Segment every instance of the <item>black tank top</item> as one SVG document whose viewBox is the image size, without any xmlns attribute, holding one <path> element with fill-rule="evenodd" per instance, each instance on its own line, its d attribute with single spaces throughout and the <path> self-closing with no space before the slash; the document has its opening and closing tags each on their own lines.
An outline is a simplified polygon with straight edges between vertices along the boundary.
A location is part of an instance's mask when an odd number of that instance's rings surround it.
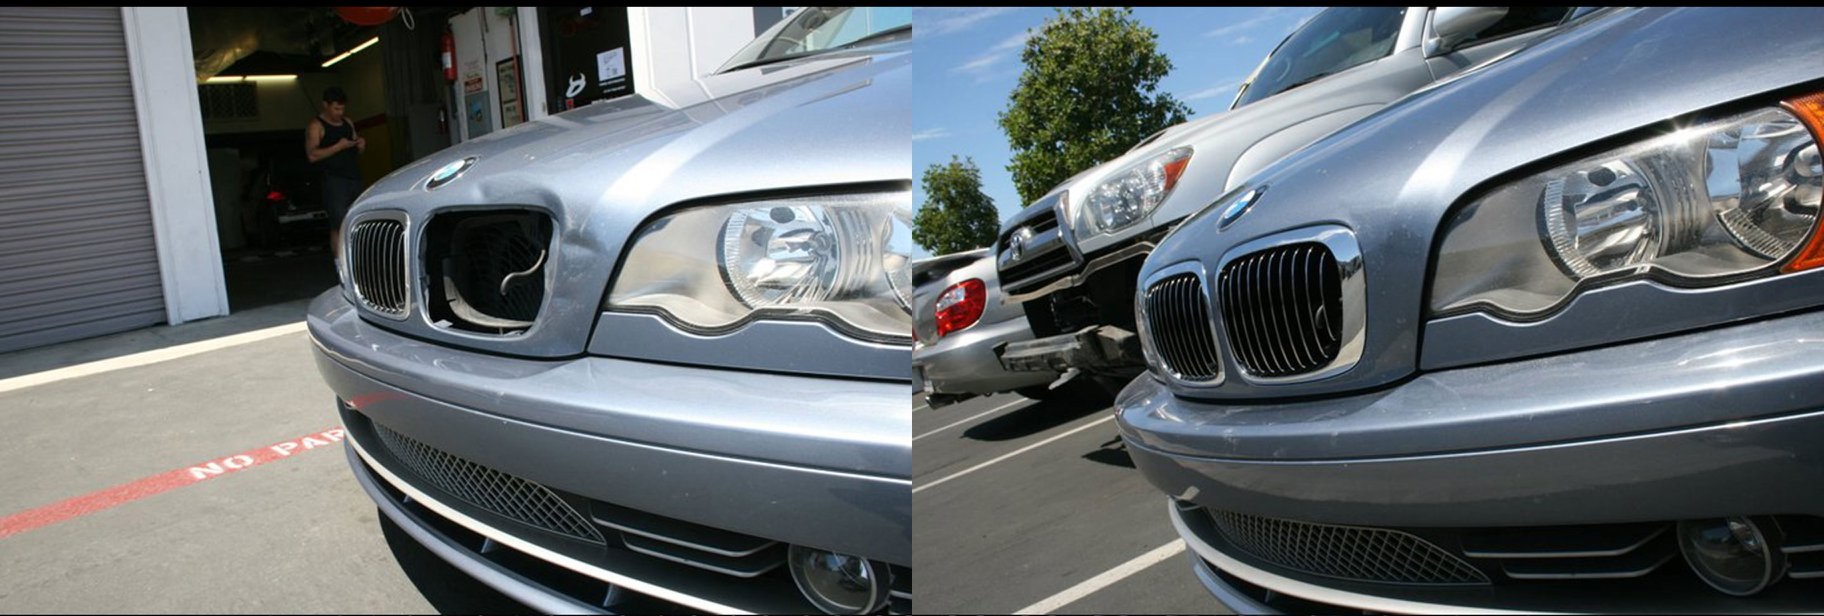
<svg viewBox="0 0 1824 616">
<path fill-rule="evenodd" d="M 359 180 L 361 176 L 358 164 L 359 148 L 349 148 L 321 160 L 317 164 L 324 174 Z M 345 139 L 353 140 L 355 136 L 352 124 L 345 118 L 341 125 L 332 125 L 318 116 L 313 118 L 324 127 L 324 132 L 316 147 L 320 149 L 329 147 Z"/>
</svg>

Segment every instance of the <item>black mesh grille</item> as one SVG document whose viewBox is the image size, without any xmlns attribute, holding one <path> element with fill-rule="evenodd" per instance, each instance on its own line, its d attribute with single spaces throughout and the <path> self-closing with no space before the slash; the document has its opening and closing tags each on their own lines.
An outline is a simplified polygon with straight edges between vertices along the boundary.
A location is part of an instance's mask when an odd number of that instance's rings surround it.
<svg viewBox="0 0 1824 616">
<path fill-rule="evenodd" d="M 1437 585 L 1488 584 L 1488 579 L 1482 572 L 1435 545 L 1411 534 L 1393 530 L 1308 523 L 1212 510 L 1210 515 L 1224 538 L 1247 553 L 1282 567 L 1329 577 L 1370 582 Z"/>
<path fill-rule="evenodd" d="M 549 489 L 539 484 L 460 458 L 407 437 L 375 422 L 373 427 L 387 451 L 420 478 L 439 489 L 471 505 L 510 519 L 551 532 L 597 543 L 604 543 L 603 537 L 589 521 Z"/>
<path fill-rule="evenodd" d="M 405 314 L 408 302 L 403 223 L 395 220 L 370 220 L 356 224 L 350 232 L 347 245 L 349 270 L 357 295 L 369 309 L 397 316 Z"/>
<path fill-rule="evenodd" d="M 1220 362 L 1210 320 L 1207 300 L 1198 276 L 1186 273 L 1169 277 L 1150 286 L 1143 297 L 1152 348 L 1167 370 L 1180 378 L 1199 381 L 1213 379 L 1220 374 Z"/>
<path fill-rule="evenodd" d="M 1336 358 L 1340 348 L 1343 311 L 1340 273 L 1334 256 L 1324 244 L 1302 243 L 1278 247 L 1248 255 L 1227 264 L 1222 270 L 1218 286 L 1224 325 L 1237 360 L 1251 374 L 1274 377 L 1294 375 L 1318 369 Z"/>
</svg>

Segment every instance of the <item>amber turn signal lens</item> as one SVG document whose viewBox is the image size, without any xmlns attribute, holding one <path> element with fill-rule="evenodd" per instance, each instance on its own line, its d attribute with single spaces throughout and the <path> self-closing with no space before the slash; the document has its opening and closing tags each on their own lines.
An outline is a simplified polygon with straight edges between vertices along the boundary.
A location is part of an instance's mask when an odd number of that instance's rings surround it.
<svg viewBox="0 0 1824 616">
<path fill-rule="evenodd" d="M 1807 126 L 1820 149 L 1824 149 L 1824 92 L 1785 100 L 1782 105 L 1795 115 Z M 1790 273 L 1824 266 L 1824 217 L 1820 217 L 1819 226 L 1813 230 L 1811 239 L 1804 249 L 1782 268 L 1782 272 Z"/>
</svg>

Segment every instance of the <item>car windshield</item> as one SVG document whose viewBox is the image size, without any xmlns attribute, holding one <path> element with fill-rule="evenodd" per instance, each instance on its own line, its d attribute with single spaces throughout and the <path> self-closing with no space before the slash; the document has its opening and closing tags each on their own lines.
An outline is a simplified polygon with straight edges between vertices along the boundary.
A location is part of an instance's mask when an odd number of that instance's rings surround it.
<svg viewBox="0 0 1824 616">
<path fill-rule="evenodd" d="M 720 72 L 724 72 L 856 46 L 910 34 L 912 10 L 908 7 L 885 8 L 877 7 L 810 7 L 777 24 L 738 51 Z"/>
<path fill-rule="evenodd" d="M 1286 38 L 1262 63 L 1244 84 L 1232 108 L 1240 107 L 1387 55 L 1393 49 L 1406 11 L 1405 7 L 1368 7 L 1364 8 L 1333 8 L 1323 11 Z"/>
</svg>

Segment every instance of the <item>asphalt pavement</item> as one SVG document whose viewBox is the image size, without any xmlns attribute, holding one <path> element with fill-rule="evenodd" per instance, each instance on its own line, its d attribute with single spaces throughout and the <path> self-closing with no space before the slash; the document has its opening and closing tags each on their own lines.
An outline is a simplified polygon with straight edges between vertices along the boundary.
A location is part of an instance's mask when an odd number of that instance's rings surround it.
<svg viewBox="0 0 1824 616">
<path fill-rule="evenodd" d="M 920 612 L 1183 613 L 1224 613 L 1224 608 L 1199 585 L 1165 512 L 1165 498 L 1137 472 L 1118 438 L 1111 408 L 1081 403 L 1032 401 L 1010 393 L 933 409 L 914 398 L 914 553 Z"/>
<path fill-rule="evenodd" d="M 65 347 L 0 355 L 0 415 L 8 442 L 0 456 L 0 573 L 0 613 L 341 612 L 370 613 L 495 612 L 524 610 L 509 600 L 473 583 L 407 538 L 388 535 L 374 506 L 349 473 L 330 392 L 317 375 L 307 336 L 298 324 L 305 304 L 294 302 L 196 325 L 146 330 Z M 189 341 L 188 331 L 218 332 L 226 336 Z"/>
</svg>

